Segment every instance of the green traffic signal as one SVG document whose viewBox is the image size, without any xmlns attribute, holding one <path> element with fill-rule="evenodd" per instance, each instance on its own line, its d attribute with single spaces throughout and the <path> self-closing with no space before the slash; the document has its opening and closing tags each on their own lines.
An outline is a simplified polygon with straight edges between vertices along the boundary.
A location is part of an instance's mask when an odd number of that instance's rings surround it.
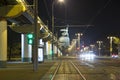
<svg viewBox="0 0 120 80">
<path fill-rule="evenodd" d="M 33 44 L 33 40 L 31 39 L 29 39 L 28 42 L 28 44 Z"/>
<path fill-rule="evenodd" d="M 50 52 L 50 55 L 54 54 L 53 53 L 52 49 Z"/>
<path fill-rule="evenodd" d="M 27 34 L 28 44 L 33 44 L 33 34 Z"/>
<path fill-rule="evenodd" d="M 28 39 L 33 39 L 33 34 L 27 34 Z"/>
</svg>

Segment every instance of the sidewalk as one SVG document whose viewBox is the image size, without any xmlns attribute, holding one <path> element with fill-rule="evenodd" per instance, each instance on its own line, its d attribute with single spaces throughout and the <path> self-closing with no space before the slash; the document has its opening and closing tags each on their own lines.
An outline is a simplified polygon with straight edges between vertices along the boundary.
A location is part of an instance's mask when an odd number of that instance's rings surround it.
<svg viewBox="0 0 120 80">
<path fill-rule="evenodd" d="M 37 67 L 39 67 L 37 72 L 34 72 L 33 69 L 33 64 L 31 63 L 21 63 L 23 62 L 15 63 L 10 63 L 10 61 L 7 65 L 7 68 L 0 68 L 0 80 L 41 80 L 39 79 L 43 77 L 41 76 L 45 76 L 44 75 L 50 68 L 55 62 L 56 61 L 44 61 L 43 63 L 39 63 L 39 66 Z"/>
</svg>

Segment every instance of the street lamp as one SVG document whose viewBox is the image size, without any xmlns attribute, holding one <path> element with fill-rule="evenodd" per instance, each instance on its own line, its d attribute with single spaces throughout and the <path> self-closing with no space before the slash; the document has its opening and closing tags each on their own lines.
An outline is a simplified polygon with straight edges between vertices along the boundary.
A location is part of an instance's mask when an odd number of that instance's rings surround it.
<svg viewBox="0 0 120 80">
<path fill-rule="evenodd" d="M 54 9 L 55 1 L 57 0 L 52 0 L 52 31 L 54 35 Z M 63 3 L 65 1 L 63 0 L 58 0 L 58 2 Z"/>
<path fill-rule="evenodd" d="M 59 0 L 59 2 L 64 2 L 64 0 Z"/>
<path fill-rule="evenodd" d="M 91 49 L 89 50 L 94 51 L 94 49 L 95 45 L 93 44 L 91 44 L 90 47 Z"/>
<path fill-rule="evenodd" d="M 113 38 L 116 38 L 112 36 L 109 36 L 106 38 L 110 39 L 110 50 L 109 48 L 110 52 L 110 56 L 112 56 L 112 50 L 113 52 L 112 44 Z"/>
<path fill-rule="evenodd" d="M 80 33 L 76 33 L 78 34 L 74 34 L 78 37 L 78 47 L 80 50 L 80 37 L 84 34 Z"/>
<path fill-rule="evenodd" d="M 103 41 L 97 41 L 98 45 L 99 55 L 100 57 L 101 49 L 101 43 L 102 45 Z"/>
<path fill-rule="evenodd" d="M 56 0 L 52 0 L 52 30 L 53 36 L 52 34 L 52 39 L 54 39 L 54 8 L 55 2 Z M 53 50 L 54 46 L 52 42 L 52 60 L 54 56 L 54 48 Z M 58 0 L 60 2 L 64 2 L 64 0 Z"/>
</svg>

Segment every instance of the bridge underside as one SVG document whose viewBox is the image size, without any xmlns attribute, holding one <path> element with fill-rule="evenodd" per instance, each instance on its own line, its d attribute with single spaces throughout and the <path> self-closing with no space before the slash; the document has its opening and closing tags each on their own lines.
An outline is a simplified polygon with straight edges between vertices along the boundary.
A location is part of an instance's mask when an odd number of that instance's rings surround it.
<svg viewBox="0 0 120 80">
<path fill-rule="evenodd" d="M 35 26 L 34 25 L 34 11 L 32 7 L 30 6 L 26 6 L 29 4 L 25 1 L 27 0 L 0 0 L 0 22 L 1 22 L 3 21 L 1 20 L 7 20 L 4 22 L 9 21 L 10 23 L 10 25 L 5 25 L 8 23 L 3 24 L 1 23 L 1 27 L 2 28 L 3 28 L 1 32 L 0 39 L 3 39 L 4 38 L 4 40 L 0 40 L 0 47 L 1 47 L 5 48 L 0 52 L 0 56 L 4 54 L 5 55 L 1 57 L 3 58 L 0 57 L 0 68 L 2 63 L 2 65 L 6 62 L 7 58 L 7 46 L 3 45 L 1 45 L 2 43 L 7 45 L 7 37 L 7 33 L 4 34 L 4 36 L 6 36 L 5 38 L 1 35 L 3 35 L 2 31 L 3 33 L 5 27 L 5 31 L 7 31 L 7 26 L 8 26 L 13 30 L 16 32 L 23 34 L 31 33 L 35 32 L 33 31 Z M 38 35 L 39 35 L 38 37 L 39 39 L 43 39 L 43 41 L 48 42 L 46 41 L 50 41 L 50 42 L 55 44 L 57 41 L 57 39 L 53 34 L 48 28 L 42 21 L 39 17 L 38 15 L 37 19 Z M 54 38 L 52 37 L 54 36 Z"/>
</svg>

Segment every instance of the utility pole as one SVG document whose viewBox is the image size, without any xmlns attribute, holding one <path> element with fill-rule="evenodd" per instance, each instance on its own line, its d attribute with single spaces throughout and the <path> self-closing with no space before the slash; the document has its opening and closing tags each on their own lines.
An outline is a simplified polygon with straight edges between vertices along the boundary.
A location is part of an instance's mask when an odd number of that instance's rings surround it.
<svg viewBox="0 0 120 80">
<path fill-rule="evenodd" d="M 52 41 L 54 40 L 54 27 L 55 29 L 54 22 L 54 10 L 55 2 L 56 0 L 52 0 L 52 31 L 53 35 L 52 36 L 53 40 Z M 52 59 L 54 59 L 54 54 L 55 56 L 54 51 L 54 44 L 52 42 Z M 62 3 L 63 2 L 65 1 L 63 0 L 58 0 L 58 1 Z"/>
<path fill-rule="evenodd" d="M 106 37 L 109 39 L 110 39 L 110 56 L 112 56 L 113 47 L 112 46 L 113 38 L 115 37 L 111 36 Z"/>
<path fill-rule="evenodd" d="M 78 34 L 74 34 L 78 37 L 78 49 L 80 50 L 81 49 L 80 46 L 80 37 L 84 34 L 80 33 L 76 33 Z"/>
<path fill-rule="evenodd" d="M 101 56 L 101 44 L 104 42 L 102 41 L 97 41 L 98 44 L 99 56 Z"/>
<path fill-rule="evenodd" d="M 34 38 L 33 51 L 33 68 L 34 72 L 37 72 L 38 68 L 38 33 L 37 26 L 38 28 L 37 23 L 38 9 L 38 0 L 34 0 L 34 4 L 33 2 L 34 6 Z"/>
<path fill-rule="evenodd" d="M 54 38 L 54 0 L 52 0 L 52 34 L 53 32 L 52 39 L 55 39 Z M 54 59 L 54 47 L 53 40 L 52 41 L 52 59 Z"/>
</svg>

